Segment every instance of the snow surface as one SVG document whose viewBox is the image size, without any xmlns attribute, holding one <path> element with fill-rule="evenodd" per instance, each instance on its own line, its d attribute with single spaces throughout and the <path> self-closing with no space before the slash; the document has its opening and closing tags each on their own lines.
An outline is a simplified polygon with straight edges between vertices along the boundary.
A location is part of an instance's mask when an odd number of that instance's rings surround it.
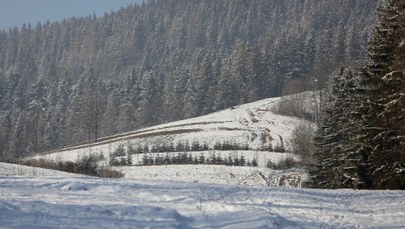
<svg viewBox="0 0 405 229">
<path fill-rule="evenodd" d="M 381 228 L 402 228 L 405 224 L 405 196 L 403 191 L 364 191 L 342 190 L 318 190 L 243 186 L 237 185 L 222 185 L 178 182 L 174 181 L 147 181 L 104 179 L 85 177 L 65 177 L 64 179 L 47 177 L 0 177 L 0 228 L 7 228 L 233 228 Z"/>
</svg>

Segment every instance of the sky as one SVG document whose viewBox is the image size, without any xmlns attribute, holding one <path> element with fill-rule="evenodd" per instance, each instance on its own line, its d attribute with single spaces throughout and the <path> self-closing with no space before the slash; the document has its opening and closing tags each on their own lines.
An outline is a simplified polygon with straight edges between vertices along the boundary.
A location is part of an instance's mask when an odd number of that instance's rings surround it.
<svg viewBox="0 0 405 229">
<path fill-rule="evenodd" d="M 66 18 L 92 15 L 93 11 L 97 16 L 103 16 L 105 12 L 115 11 L 132 3 L 142 3 L 144 0 L 0 0 L 0 30 L 7 30 L 12 27 L 16 26 L 21 28 L 23 24 L 31 24 L 32 26 L 36 26 L 38 22 L 44 23 L 48 20 L 51 22 L 60 21 Z"/>
</svg>

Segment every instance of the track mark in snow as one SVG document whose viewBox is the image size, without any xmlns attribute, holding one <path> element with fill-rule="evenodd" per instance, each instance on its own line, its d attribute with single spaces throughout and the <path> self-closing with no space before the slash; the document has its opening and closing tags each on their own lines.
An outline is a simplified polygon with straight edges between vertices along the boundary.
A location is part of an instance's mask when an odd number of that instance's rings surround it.
<svg viewBox="0 0 405 229">
<path fill-rule="evenodd" d="M 62 179 L 17 177 L 3 178 L 0 193 L 7 195 L 0 195 L 0 226 L 7 228 L 46 228 L 50 226 L 54 228 L 68 227 L 73 228 L 118 228 L 266 228 L 366 228 L 372 226 L 376 228 L 400 228 L 405 225 L 404 208 L 405 197 L 401 191 L 364 191 L 342 190 L 318 190 L 260 187 L 246 187 L 238 185 L 221 185 L 167 181 L 144 181 L 86 178 L 66 178 Z M 80 190 L 84 186 L 88 190 Z M 67 187 L 74 187 L 70 191 Z"/>
</svg>

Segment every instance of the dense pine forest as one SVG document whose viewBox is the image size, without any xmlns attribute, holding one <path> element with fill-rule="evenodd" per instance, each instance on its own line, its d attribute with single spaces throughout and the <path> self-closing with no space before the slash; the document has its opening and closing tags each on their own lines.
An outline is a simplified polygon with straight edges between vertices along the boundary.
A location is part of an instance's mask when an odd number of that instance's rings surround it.
<svg viewBox="0 0 405 229">
<path fill-rule="evenodd" d="M 15 158 L 68 145 L 97 140 L 102 137 L 151 125 L 197 116 L 250 101 L 297 92 L 322 88 L 328 80 L 331 73 L 345 65 L 356 63 L 360 65 L 368 60 L 367 49 L 370 36 L 377 22 L 376 10 L 380 4 L 378 0 L 302 0 L 254 0 L 250 1 L 238 0 L 152 0 L 141 5 L 133 5 L 100 17 L 73 18 L 58 22 L 24 26 L 0 32 L 0 153 L 2 158 Z M 387 88 L 384 92 L 388 96 L 396 96 Z M 379 40 L 374 36 L 375 50 Z M 356 82 L 344 82 L 356 87 Z M 379 74 L 387 73 L 388 69 L 383 69 Z M 366 109 L 380 109 L 370 105 Z M 388 107 L 389 101 L 380 101 Z M 343 76 L 351 73 L 343 70 Z M 371 91 L 366 96 L 374 96 Z"/>
<path fill-rule="evenodd" d="M 369 64 L 362 66 L 352 66 L 347 69 L 343 69 L 333 74 L 324 91 L 321 103 L 321 113 L 317 132 L 314 139 L 314 149 L 311 173 L 313 187 L 332 188 L 392 189 L 405 189 L 405 0 L 390 0 L 378 11 L 379 25 L 374 29 L 368 51 L 371 60 Z"/>
</svg>

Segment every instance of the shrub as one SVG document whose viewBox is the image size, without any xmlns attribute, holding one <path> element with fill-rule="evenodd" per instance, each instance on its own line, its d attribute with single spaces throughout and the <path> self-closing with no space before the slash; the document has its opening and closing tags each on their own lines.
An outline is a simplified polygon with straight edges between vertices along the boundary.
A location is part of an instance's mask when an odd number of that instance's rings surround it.
<svg viewBox="0 0 405 229">
<path fill-rule="evenodd" d="M 267 169 L 268 168 L 276 170 L 282 170 L 289 169 L 297 165 L 297 162 L 293 161 L 295 160 L 291 158 L 286 158 L 286 159 L 279 161 L 277 164 L 272 162 L 273 161 L 268 160 L 266 167 L 267 165 Z"/>
<path fill-rule="evenodd" d="M 312 147 L 312 141 L 314 133 L 314 129 L 312 125 L 309 123 L 303 123 L 297 126 L 296 126 L 292 134 L 291 143 L 292 149 L 292 153 L 296 154 L 301 156 L 302 163 L 306 165 L 309 161 L 310 159 L 310 155 Z"/>
<path fill-rule="evenodd" d="M 85 156 L 81 158 L 75 162 L 70 161 L 60 162 L 42 159 L 38 159 L 22 160 L 18 164 L 49 169 L 56 170 L 85 175 L 103 177 L 114 177 L 118 178 L 124 176 L 124 174 L 110 169 L 109 167 L 99 167 L 97 162 L 98 162 L 104 158 L 99 155 L 93 155 Z"/>
<path fill-rule="evenodd" d="M 306 95 L 301 93 L 302 94 L 296 94 L 288 96 L 282 97 L 277 105 L 273 108 L 273 112 L 283 115 L 296 117 L 308 120 L 312 120 L 313 114 L 309 112 L 305 109 L 305 104 L 308 99 Z"/>
<path fill-rule="evenodd" d="M 112 170 L 108 167 L 102 166 L 104 167 L 100 167 L 97 171 L 97 176 L 101 177 L 110 178 L 120 178 L 124 177 L 124 173 L 118 171 Z"/>
<path fill-rule="evenodd" d="M 119 145 L 118 147 L 114 152 L 115 155 L 118 156 L 125 156 L 126 154 L 124 147 L 124 145 Z"/>
<path fill-rule="evenodd" d="M 191 147 L 191 151 L 201 151 L 201 149 L 200 145 L 198 141 L 193 141 Z"/>
<path fill-rule="evenodd" d="M 254 158 L 251 163 L 252 168 L 253 167 L 257 167 L 258 165 L 257 158 Z"/>
</svg>

